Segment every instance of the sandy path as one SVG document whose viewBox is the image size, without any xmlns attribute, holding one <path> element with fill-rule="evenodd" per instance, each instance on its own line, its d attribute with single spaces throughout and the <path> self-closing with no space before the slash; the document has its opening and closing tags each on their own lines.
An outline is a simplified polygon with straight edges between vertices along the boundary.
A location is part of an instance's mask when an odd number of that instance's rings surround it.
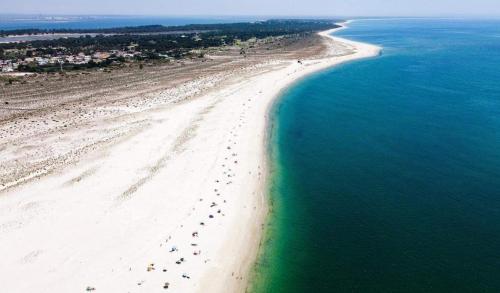
<svg viewBox="0 0 500 293">
<path fill-rule="evenodd" d="M 114 141 L 96 148 L 78 162 L 21 185 L 4 190 L 0 195 L 0 283 L 2 292 L 95 292 L 227 292 L 244 291 L 249 270 L 255 258 L 266 213 L 265 180 L 265 140 L 267 112 L 280 90 L 304 75 L 346 61 L 378 54 L 379 48 L 332 37 L 329 56 L 318 60 L 291 61 L 277 60 L 243 71 L 222 86 L 197 98 L 174 104 L 162 105 L 134 114 L 134 119 L 126 122 L 127 132 Z"/>
</svg>

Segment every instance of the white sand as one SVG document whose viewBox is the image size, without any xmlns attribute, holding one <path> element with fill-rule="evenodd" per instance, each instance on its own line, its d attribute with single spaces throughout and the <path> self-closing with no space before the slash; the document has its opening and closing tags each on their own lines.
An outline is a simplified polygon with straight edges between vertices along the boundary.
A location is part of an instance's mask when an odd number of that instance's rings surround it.
<svg viewBox="0 0 500 293">
<path fill-rule="evenodd" d="M 173 105 L 154 107 L 141 114 L 146 122 L 118 142 L 98 148 L 78 162 L 18 186 L 5 189 L 0 195 L 0 292 L 85 292 L 88 286 L 97 292 L 244 292 L 249 271 L 257 253 L 266 211 L 265 167 L 266 161 L 266 124 L 269 108 L 282 89 L 303 76 L 342 62 L 377 55 L 380 49 L 374 46 L 331 37 L 332 54 L 320 60 L 288 61 L 274 60 L 263 66 L 243 70 L 228 83 L 197 98 Z M 170 286 L 166 291 L 163 287 L 167 281 Z M 176 264 L 183 257 L 183 262 Z"/>
</svg>

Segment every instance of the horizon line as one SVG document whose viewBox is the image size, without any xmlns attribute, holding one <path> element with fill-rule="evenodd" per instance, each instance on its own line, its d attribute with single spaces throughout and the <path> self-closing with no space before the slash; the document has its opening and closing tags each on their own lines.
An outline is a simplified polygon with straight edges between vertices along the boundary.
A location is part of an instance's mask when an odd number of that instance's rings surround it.
<svg viewBox="0 0 500 293">
<path fill-rule="evenodd" d="M 0 16 L 51 16 L 86 17 L 170 17 L 174 18 L 193 17 L 224 18 L 251 17 L 251 18 L 260 17 L 299 18 L 297 17 L 308 18 L 336 18 L 363 19 L 370 18 L 377 19 L 400 18 L 408 19 L 409 18 L 419 19 L 428 18 L 500 18 L 500 15 L 474 14 L 453 14 L 431 15 L 319 15 L 309 15 L 291 14 L 287 15 L 283 14 L 114 14 L 86 13 L 82 14 L 70 13 L 0 13 Z"/>
</svg>

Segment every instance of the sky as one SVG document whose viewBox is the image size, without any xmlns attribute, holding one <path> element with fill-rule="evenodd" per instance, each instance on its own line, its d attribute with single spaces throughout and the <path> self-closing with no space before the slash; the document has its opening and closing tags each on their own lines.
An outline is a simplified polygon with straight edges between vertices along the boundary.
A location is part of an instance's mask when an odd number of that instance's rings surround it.
<svg viewBox="0 0 500 293">
<path fill-rule="evenodd" d="M 73 14 L 82 15 L 86 14 L 117 15 L 163 15 L 167 16 L 184 15 L 201 15 L 206 16 L 215 15 L 220 16 L 224 15 L 281 16 L 500 16 L 500 0 L 14 0 L 0 0 L 0 14 Z"/>
</svg>

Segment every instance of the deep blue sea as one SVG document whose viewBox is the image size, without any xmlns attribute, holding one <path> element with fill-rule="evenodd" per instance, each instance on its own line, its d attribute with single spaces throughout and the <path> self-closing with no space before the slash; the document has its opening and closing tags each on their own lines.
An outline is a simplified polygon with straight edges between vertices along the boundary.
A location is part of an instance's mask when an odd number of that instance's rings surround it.
<svg viewBox="0 0 500 293">
<path fill-rule="evenodd" d="M 356 21 L 337 35 L 384 46 L 383 54 L 379 57 L 351 62 L 316 74 L 298 82 L 285 92 L 275 107 L 272 120 L 271 156 L 273 179 L 271 194 L 272 210 L 263 253 L 257 265 L 253 292 L 358 292 L 367 293 L 414 292 L 431 293 L 454 292 L 500 292 L 500 20 L 448 20 L 426 19 L 422 20 L 371 20 Z"/>
</svg>

